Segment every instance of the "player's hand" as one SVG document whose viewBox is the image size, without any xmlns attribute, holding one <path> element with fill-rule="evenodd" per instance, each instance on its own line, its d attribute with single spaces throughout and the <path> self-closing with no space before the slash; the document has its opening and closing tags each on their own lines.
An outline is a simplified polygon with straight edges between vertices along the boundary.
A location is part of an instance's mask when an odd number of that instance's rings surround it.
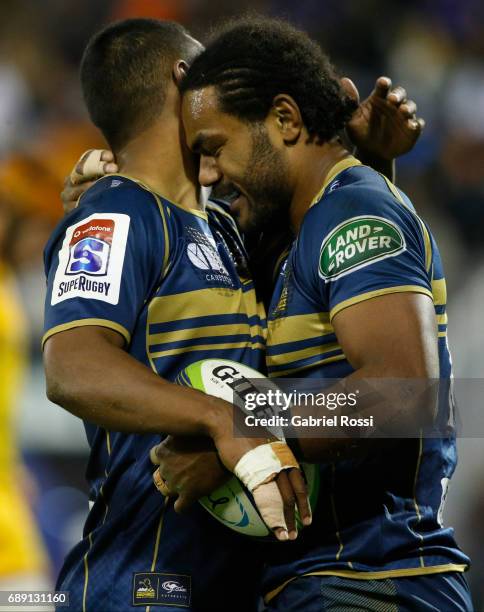
<svg viewBox="0 0 484 612">
<path fill-rule="evenodd" d="M 281 471 L 276 478 L 276 483 L 284 502 L 284 512 L 288 533 L 297 533 L 297 526 L 293 509 L 297 506 L 301 520 L 304 526 L 310 525 L 312 521 L 312 515 L 308 495 L 306 482 L 301 469 L 290 469 Z"/>
<path fill-rule="evenodd" d="M 295 512 L 297 506 L 302 523 L 306 525 L 311 524 L 311 514 L 305 482 L 298 463 L 288 446 L 283 442 L 266 438 L 250 438 L 234 437 L 232 431 L 213 438 L 221 460 L 227 469 L 233 472 L 251 493 L 260 514 L 267 526 L 272 529 L 277 539 L 282 541 L 295 539 L 297 535 Z"/>
<path fill-rule="evenodd" d="M 376 82 L 374 90 L 367 99 L 360 103 L 352 118 L 346 126 L 348 135 L 359 151 L 371 157 L 376 157 L 387 160 L 391 160 L 406 153 L 411 150 L 417 141 L 425 125 L 424 120 L 416 116 L 417 108 L 415 101 L 408 99 L 406 90 L 400 86 L 392 88 L 392 81 L 387 77 L 379 77 Z M 353 90 L 357 96 L 357 91 L 353 84 Z M 343 80 L 349 82 L 349 78 Z"/>
<path fill-rule="evenodd" d="M 175 498 L 174 510 L 181 513 L 202 497 L 211 493 L 233 476 L 221 463 L 214 445 L 210 438 L 169 436 L 151 450 L 150 456 L 153 463 L 159 466 L 154 476 L 155 481 L 160 477 L 167 488 L 167 495 Z"/>
<path fill-rule="evenodd" d="M 64 214 L 71 212 L 77 205 L 78 200 L 81 195 L 94 184 L 96 180 L 107 174 L 118 172 L 118 167 L 114 159 L 114 154 L 109 150 L 92 149 L 83 153 L 71 172 L 64 180 L 64 188 L 61 193 L 61 197 Z"/>
</svg>

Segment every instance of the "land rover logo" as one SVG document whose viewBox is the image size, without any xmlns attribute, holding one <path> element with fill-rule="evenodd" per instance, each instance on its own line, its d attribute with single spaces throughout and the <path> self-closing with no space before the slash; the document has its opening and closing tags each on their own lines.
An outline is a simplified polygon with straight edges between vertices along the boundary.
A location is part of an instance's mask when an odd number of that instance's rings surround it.
<svg viewBox="0 0 484 612">
<path fill-rule="evenodd" d="M 398 254 L 405 250 L 406 246 L 404 237 L 401 231 L 395 224 L 388 220 L 377 216 L 358 216 L 341 223 L 328 234 L 323 241 L 321 247 L 319 265 L 319 275 L 326 280 L 331 281 L 348 273 L 373 263 Z"/>
</svg>

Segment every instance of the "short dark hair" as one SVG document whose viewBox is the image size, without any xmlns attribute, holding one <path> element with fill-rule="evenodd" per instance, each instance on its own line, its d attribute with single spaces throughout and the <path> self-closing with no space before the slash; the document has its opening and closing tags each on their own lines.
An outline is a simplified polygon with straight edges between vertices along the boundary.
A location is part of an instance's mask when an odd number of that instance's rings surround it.
<svg viewBox="0 0 484 612">
<path fill-rule="evenodd" d="M 120 21 L 107 26 L 93 36 L 87 45 L 81 61 L 80 74 L 84 98 L 92 121 L 102 132 L 109 144 L 115 148 L 122 146 L 136 133 L 146 128 L 159 115 L 165 100 L 167 78 L 171 76 L 172 63 L 180 58 L 190 62 L 200 50 L 200 46 L 181 25 L 174 22 L 138 18 Z"/>
<path fill-rule="evenodd" d="M 259 121 L 266 118 L 276 95 L 284 93 L 292 96 L 298 104 L 306 128 L 310 136 L 319 142 L 330 140 L 342 129 L 356 107 L 356 102 L 346 95 L 328 58 L 317 43 L 312 40 L 303 32 L 284 21 L 260 16 L 250 16 L 226 25 L 192 64 L 181 86 L 182 91 L 194 90 L 213 85 L 216 89 L 221 110 L 246 121 Z"/>
</svg>

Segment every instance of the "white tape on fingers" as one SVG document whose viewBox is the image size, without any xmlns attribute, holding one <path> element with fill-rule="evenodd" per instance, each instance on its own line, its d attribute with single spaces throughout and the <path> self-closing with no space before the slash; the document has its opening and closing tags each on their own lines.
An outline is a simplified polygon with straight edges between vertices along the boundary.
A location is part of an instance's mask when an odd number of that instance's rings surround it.
<svg viewBox="0 0 484 612">
<path fill-rule="evenodd" d="M 282 469 L 299 468 L 299 464 L 287 444 L 281 441 L 277 441 L 261 445 L 249 451 L 241 457 L 234 469 L 234 473 L 251 492 L 262 483 L 267 482 L 274 478 Z"/>
<path fill-rule="evenodd" d="M 104 166 L 105 162 L 101 161 L 101 158 L 103 151 L 102 149 L 93 149 L 83 155 L 71 173 L 70 178 L 73 185 L 104 176 Z"/>
<path fill-rule="evenodd" d="M 270 529 L 282 528 L 287 531 L 287 527 L 284 515 L 284 509 L 282 497 L 275 481 L 259 485 L 253 492 L 254 501 L 263 520 Z"/>
</svg>

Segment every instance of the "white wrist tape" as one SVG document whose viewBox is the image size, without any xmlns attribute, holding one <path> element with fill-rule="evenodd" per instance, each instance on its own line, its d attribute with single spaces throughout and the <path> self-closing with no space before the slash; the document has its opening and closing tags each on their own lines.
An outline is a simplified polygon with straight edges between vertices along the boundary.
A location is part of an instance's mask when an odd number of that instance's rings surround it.
<svg viewBox="0 0 484 612">
<path fill-rule="evenodd" d="M 235 467 L 234 473 L 251 492 L 257 487 L 263 483 L 271 482 L 280 471 L 290 468 L 299 468 L 299 465 L 292 452 L 286 443 L 279 441 L 274 442 L 261 445 L 249 451 L 243 455 Z"/>
</svg>

